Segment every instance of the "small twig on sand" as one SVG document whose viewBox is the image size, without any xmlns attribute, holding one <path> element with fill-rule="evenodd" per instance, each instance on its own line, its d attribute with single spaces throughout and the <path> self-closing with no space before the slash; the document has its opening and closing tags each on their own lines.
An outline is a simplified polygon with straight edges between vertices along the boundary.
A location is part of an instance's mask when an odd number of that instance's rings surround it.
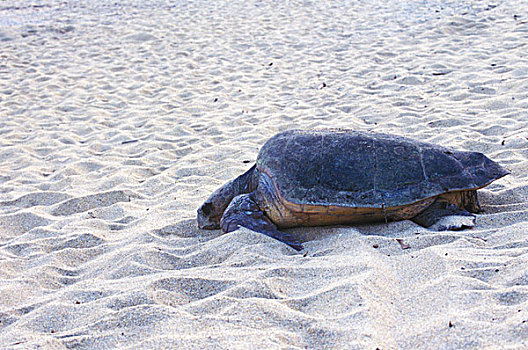
<svg viewBox="0 0 528 350">
<path fill-rule="evenodd" d="M 400 245 L 402 249 L 407 249 L 411 248 L 410 245 L 406 244 L 403 240 L 404 239 L 401 239 L 397 238 L 396 240 Z"/>
</svg>

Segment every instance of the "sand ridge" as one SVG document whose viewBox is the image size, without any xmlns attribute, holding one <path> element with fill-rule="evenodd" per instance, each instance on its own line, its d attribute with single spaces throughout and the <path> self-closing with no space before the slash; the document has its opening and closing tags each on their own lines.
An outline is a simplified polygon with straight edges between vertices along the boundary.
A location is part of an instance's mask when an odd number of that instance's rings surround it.
<svg viewBox="0 0 528 350">
<path fill-rule="evenodd" d="M 528 25 L 524 0 L 506 0 L 493 3 L 465 1 L 287 1 L 67 1 L 44 0 L 27 4 L 9 0 L 0 2 L 0 347 L 5 349 L 58 348 L 104 349 L 108 348 L 425 349 L 527 348 L 528 330 L 528 74 L 526 52 Z M 300 254 L 281 243 L 243 228 L 228 235 L 197 229 L 194 211 L 213 190 L 250 167 L 263 143 L 277 132 L 293 128 L 317 128 L 336 127 L 393 133 L 464 150 L 483 152 L 509 169 L 512 174 L 479 191 L 483 210 L 473 231 L 433 232 L 409 222 L 343 227 L 300 228 L 288 230 L 302 238 L 306 251 Z"/>
</svg>

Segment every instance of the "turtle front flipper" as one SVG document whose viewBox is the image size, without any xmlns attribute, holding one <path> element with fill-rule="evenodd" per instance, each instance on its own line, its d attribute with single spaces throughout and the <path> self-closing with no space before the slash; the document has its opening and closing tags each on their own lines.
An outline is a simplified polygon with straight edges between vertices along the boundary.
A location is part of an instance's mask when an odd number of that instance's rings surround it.
<svg viewBox="0 0 528 350">
<path fill-rule="evenodd" d="M 234 198 L 230 203 L 220 221 L 221 230 L 226 233 L 234 231 L 241 226 L 249 229 L 253 231 L 261 233 L 285 243 L 298 251 L 303 249 L 301 243 L 289 234 L 279 231 L 276 226 L 259 207 L 253 197 L 252 193 L 240 195 Z"/>
<path fill-rule="evenodd" d="M 475 216 L 466 210 L 462 209 L 455 205 L 441 200 L 436 200 L 433 204 L 410 220 L 424 227 L 439 231 L 452 230 L 460 230 L 466 228 L 474 227 Z"/>
</svg>

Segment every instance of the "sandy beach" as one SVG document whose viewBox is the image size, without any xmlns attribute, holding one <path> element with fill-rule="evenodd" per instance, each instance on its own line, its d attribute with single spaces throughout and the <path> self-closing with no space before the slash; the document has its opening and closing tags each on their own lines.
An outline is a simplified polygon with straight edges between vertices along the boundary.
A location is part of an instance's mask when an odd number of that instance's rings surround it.
<svg viewBox="0 0 528 350">
<path fill-rule="evenodd" d="M 0 1 L 0 348 L 5 349 L 429 349 L 528 349 L 528 16 L 526 0 L 470 1 L 237 1 L 122 1 L 29 1 Z M 196 209 L 219 186 L 249 169 L 265 141 L 278 132 L 295 128 L 306 129 L 327 127 L 391 133 L 462 150 L 482 152 L 512 173 L 478 192 L 484 213 L 478 215 L 474 229 L 452 232 L 427 230 L 410 221 L 366 225 L 293 228 L 286 231 L 300 238 L 306 250 L 299 253 L 280 242 L 244 228 L 228 234 L 197 228 Z"/>
</svg>

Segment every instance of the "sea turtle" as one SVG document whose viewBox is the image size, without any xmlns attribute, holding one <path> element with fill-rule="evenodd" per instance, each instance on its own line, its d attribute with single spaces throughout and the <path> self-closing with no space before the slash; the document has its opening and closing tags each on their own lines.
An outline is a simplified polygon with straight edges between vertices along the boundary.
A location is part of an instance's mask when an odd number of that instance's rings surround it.
<svg viewBox="0 0 528 350">
<path fill-rule="evenodd" d="M 221 228 L 223 232 L 231 232 L 242 226 L 277 239 L 298 250 L 302 249 L 300 242 L 290 234 L 279 231 L 277 227 L 311 226 L 400 220 L 409 219 L 422 226 L 429 227 L 449 216 L 462 216 L 467 220 L 455 220 L 436 229 L 460 229 L 474 224 L 474 214 L 481 211 L 477 197 L 477 190 L 508 174 L 504 168 L 480 153 L 459 151 L 394 135 L 338 129 L 324 130 L 290 130 L 277 134 L 267 141 L 259 152 L 256 164 L 243 174 L 216 190 L 198 210 L 197 220 L 200 228 L 211 229 Z"/>
</svg>

